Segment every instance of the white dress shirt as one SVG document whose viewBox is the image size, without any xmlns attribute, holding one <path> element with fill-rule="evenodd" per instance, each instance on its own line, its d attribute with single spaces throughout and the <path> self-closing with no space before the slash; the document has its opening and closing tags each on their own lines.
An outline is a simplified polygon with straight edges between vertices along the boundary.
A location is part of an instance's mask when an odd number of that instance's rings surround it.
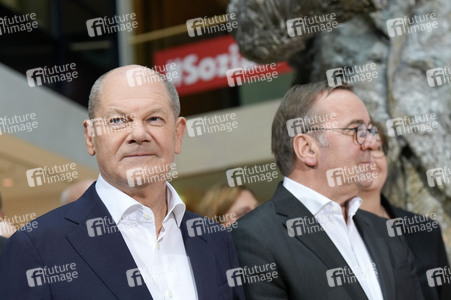
<svg viewBox="0 0 451 300">
<path fill-rule="evenodd" d="M 315 217 L 324 230 L 335 245 L 353 272 L 363 289 L 365 293 L 370 300 L 379 300 L 383 299 L 381 288 L 377 276 L 377 270 L 363 241 L 353 220 L 353 217 L 359 208 L 362 202 L 362 198 L 356 197 L 350 200 L 347 205 L 348 217 L 347 223 L 345 222 L 340 205 L 315 191 L 289 178 L 285 177 L 282 185 L 301 202 Z"/>
<path fill-rule="evenodd" d="M 129 249 L 147 287 L 154 300 L 198 300 L 197 291 L 191 266 L 186 251 L 180 229 L 180 225 L 185 212 L 186 207 L 172 186 L 168 182 L 166 195 L 168 212 L 164 219 L 160 233 L 157 238 L 154 214 L 151 209 L 141 204 L 129 196 L 108 183 L 99 175 L 96 185 L 96 190 L 118 227 Z"/>
</svg>

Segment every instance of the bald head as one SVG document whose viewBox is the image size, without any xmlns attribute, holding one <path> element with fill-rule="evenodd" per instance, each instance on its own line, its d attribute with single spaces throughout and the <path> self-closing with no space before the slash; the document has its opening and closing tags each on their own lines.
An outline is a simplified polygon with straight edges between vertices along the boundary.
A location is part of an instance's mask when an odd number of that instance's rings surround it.
<svg viewBox="0 0 451 300">
<path fill-rule="evenodd" d="M 125 66 L 119 67 L 109 71 L 98 78 L 93 85 L 89 97 L 88 108 L 89 118 L 92 119 L 96 118 L 96 114 L 100 105 L 101 98 L 102 98 L 104 83 L 113 77 L 121 77 L 127 85 L 131 87 L 144 85 L 150 82 L 162 82 L 164 85 L 168 94 L 172 110 L 176 119 L 180 113 L 180 101 L 175 86 L 165 76 L 154 70 L 140 65 L 127 65 Z"/>
<path fill-rule="evenodd" d="M 89 187 L 94 181 L 93 179 L 86 179 L 88 180 L 83 180 L 76 183 L 67 188 L 62 192 L 61 197 L 61 205 L 64 205 L 75 201 L 83 195 L 83 194 Z"/>
</svg>

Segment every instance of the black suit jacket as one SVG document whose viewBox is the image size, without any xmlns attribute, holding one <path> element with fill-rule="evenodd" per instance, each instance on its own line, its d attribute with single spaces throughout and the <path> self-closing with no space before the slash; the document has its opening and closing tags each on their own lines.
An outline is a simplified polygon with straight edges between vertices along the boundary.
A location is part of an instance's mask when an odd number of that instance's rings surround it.
<svg viewBox="0 0 451 300">
<path fill-rule="evenodd" d="M 431 287 L 428 283 L 426 272 L 431 269 L 439 268 L 443 268 L 449 264 L 445 247 L 442 237 L 440 228 L 435 220 L 429 219 L 415 225 L 426 225 L 422 228 L 428 229 L 410 233 L 405 232 L 404 236 L 414 256 L 417 268 L 417 273 L 423 293 L 426 299 L 431 300 L 447 300 L 451 299 L 451 284 L 438 285 Z M 391 205 L 387 198 L 381 195 L 381 203 L 391 218 L 402 218 L 406 217 L 412 220 L 416 216 L 420 216 L 411 212 Z"/>
<path fill-rule="evenodd" d="M 95 236 L 88 231 L 87 221 L 98 218 L 112 218 L 107 209 L 99 197 L 93 184 L 80 199 L 75 202 L 56 209 L 36 219 L 37 227 L 30 232 L 18 231 L 9 240 L 0 258 L 0 298 L 9 300 L 40 299 L 78 299 L 153 299 L 147 288 L 138 278 L 135 272 L 127 273 L 127 271 L 138 268 L 119 230 L 114 230 L 115 223 L 107 230 L 96 232 Z M 200 227 L 194 235 L 193 225 L 188 221 L 201 217 L 187 211 L 184 216 L 180 228 L 195 279 L 199 300 L 226 299 L 245 299 L 241 286 L 230 287 L 225 272 L 238 266 L 238 261 L 232 239 L 226 231 L 205 231 L 203 235 Z M 56 265 L 60 267 L 74 262 L 77 277 L 68 282 L 68 276 L 57 278 L 51 283 L 43 282 L 42 272 L 38 268 L 51 268 Z"/>
<path fill-rule="evenodd" d="M 277 279 L 255 282 L 245 284 L 245 290 L 246 298 L 250 300 L 281 299 L 299 300 L 306 299 L 368 299 L 361 286 L 352 275 L 341 277 L 338 281 L 336 277 L 350 268 L 326 233 L 322 230 L 318 230 L 319 223 L 310 222 L 315 219 L 307 208 L 280 184 L 272 199 L 239 220 L 238 226 L 232 233 L 237 249 L 241 267 L 266 264 L 273 261 L 277 267 Z M 389 239 L 384 220 L 372 214 L 359 210 L 354 217 L 355 222 L 362 237 L 376 266 L 383 295 L 385 300 L 402 300 L 423 299 L 421 291 L 412 262 L 412 256 L 403 238 Z M 297 218 L 304 218 L 304 223 L 308 228 L 299 234 L 289 230 L 291 226 L 289 221 Z M 333 277 L 334 271 L 337 276 Z"/>
</svg>

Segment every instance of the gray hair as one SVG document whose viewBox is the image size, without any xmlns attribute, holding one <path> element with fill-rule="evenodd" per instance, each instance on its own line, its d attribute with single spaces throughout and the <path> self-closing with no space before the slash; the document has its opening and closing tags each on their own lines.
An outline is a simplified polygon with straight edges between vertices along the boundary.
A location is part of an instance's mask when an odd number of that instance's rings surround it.
<svg viewBox="0 0 451 300">
<path fill-rule="evenodd" d="M 326 91 L 328 96 L 334 89 L 343 89 L 352 91 L 352 86 L 346 84 L 330 87 L 326 80 L 321 82 L 302 85 L 295 85 L 285 95 L 275 115 L 272 125 L 272 135 L 271 148 L 276 160 L 277 165 L 284 176 L 290 175 L 293 170 L 296 157 L 292 144 L 294 137 L 289 135 L 287 128 L 287 121 L 297 118 L 312 118 L 315 112 L 314 104 L 320 94 Z M 328 146 L 322 131 L 309 131 L 308 133 L 317 139 L 320 145 L 324 147 Z"/>
<path fill-rule="evenodd" d="M 100 100 L 102 95 L 102 89 L 103 83 L 106 77 L 112 72 L 117 69 L 113 69 L 105 73 L 98 78 L 94 83 L 91 89 L 89 97 L 88 106 L 88 113 L 90 119 L 94 119 L 97 111 L 100 104 Z M 142 67 L 152 71 L 153 72 L 158 75 L 161 80 L 164 84 L 169 97 L 171 108 L 176 119 L 180 114 L 181 107 L 178 93 L 173 83 L 167 79 L 164 75 L 154 70 L 147 67 L 141 66 Z"/>
</svg>

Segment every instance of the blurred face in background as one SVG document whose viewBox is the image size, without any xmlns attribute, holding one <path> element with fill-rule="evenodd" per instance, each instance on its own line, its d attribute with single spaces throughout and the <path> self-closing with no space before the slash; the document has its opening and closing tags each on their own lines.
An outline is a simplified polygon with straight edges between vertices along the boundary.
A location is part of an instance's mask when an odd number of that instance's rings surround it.
<svg viewBox="0 0 451 300">
<path fill-rule="evenodd" d="M 196 210 L 197 213 L 208 218 L 227 227 L 230 226 L 240 218 L 257 207 L 258 206 L 258 202 L 250 189 L 244 186 L 237 186 L 231 187 L 226 184 L 218 184 L 209 188 L 200 202 Z"/>
<path fill-rule="evenodd" d="M 254 209 L 259 205 L 257 201 L 251 192 L 247 190 L 242 190 L 234 203 L 225 214 L 232 217 L 226 219 L 222 224 L 227 227 L 234 223 L 237 220 Z"/>
<path fill-rule="evenodd" d="M 369 186 L 362 188 L 362 190 L 367 191 L 372 191 L 380 193 L 382 189 L 387 178 L 388 172 L 388 165 L 385 153 L 382 146 L 382 142 L 378 133 L 375 136 L 377 144 L 376 150 L 371 151 L 371 154 L 374 164 L 375 162 L 377 175 Z"/>
</svg>

